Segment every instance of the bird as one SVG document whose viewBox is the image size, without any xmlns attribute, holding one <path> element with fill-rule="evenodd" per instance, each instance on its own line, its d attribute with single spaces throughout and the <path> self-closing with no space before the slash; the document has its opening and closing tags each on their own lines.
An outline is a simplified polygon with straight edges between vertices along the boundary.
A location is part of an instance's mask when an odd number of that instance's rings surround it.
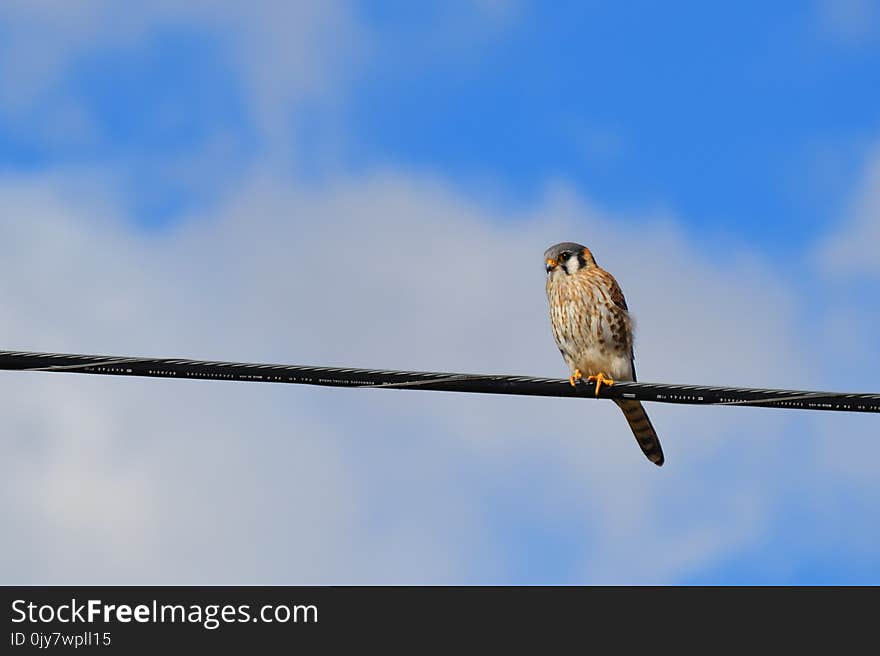
<svg viewBox="0 0 880 656">
<path fill-rule="evenodd" d="M 633 322 L 623 292 L 613 275 L 599 266 L 589 248 L 575 242 L 562 242 L 545 250 L 546 287 L 552 330 L 557 346 L 571 373 L 569 381 L 573 387 L 586 376 L 586 381 L 595 382 L 595 393 L 597 398 L 603 385 L 610 386 L 616 381 L 636 381 L 633 344 Z M 660 467 L 664 464 L 664 457 L 659 438 L 641 402 L 627 399 L 613 399 L 622 411 L 642 451 L 649 460 Z"/>
</svg>

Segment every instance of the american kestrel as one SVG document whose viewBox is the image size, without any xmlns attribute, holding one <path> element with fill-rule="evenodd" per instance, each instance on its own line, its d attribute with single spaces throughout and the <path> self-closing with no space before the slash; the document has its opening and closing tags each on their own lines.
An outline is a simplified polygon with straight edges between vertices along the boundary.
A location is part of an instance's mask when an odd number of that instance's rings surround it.
<svg viewBox="0 0 880 656">
<path fill-rule="evenodd" d="M 613 385 L 614 380 L 636 381 L 633 348 L 633 322 L 620 286 L 611 274 L 598 266 L 590 250 L 577 243 L 565 242 L 550 247 L 544 255 L 547 274 L 546 289 L 549 303 L 552 328 L 557 345 L 571 372 L 570 381 L 573 386 L 583 377 L 596 382 L 596 396 L 603 385 Z M 615 399 L 615 403 L 621 408 L 640 447 L 649 460 L 659 466 L 663 464 L 664 458 L 659 439 L 642 404 L 634 400 Z"/>
</svg>

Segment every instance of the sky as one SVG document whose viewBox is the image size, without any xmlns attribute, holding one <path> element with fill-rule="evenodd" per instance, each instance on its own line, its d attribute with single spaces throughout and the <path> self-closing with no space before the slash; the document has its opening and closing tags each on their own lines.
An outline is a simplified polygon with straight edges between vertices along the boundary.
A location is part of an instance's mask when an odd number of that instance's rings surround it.
<svg viewBox="0 0 880 656">
<path fill-rule="evenodd" d="M 534 3 L 512 0 L 442 2 L 152 2 L 7 0 L 0 7 L 0 343 L 6 349 L 557 376 L 568 375 L 552 339 L 544 294 L 543 251 L 560 240 L 585 243 L 620 282 L 636 320 L 636 362 L 642 381 L 874 392 L 880 384 L 880 3 L 870 0 L 757 3 Z M 662 469 L 645 461 L 615 406 L 594 401 L 10 373 L 1 374 L 0 513 L 5 535 L 0 580 L 8 584 L 851 584 L 880 583 L 880 467 L 873 455 L 880 424 L 872 415 L 648 404 L 668 460 Z"/>
</svg>

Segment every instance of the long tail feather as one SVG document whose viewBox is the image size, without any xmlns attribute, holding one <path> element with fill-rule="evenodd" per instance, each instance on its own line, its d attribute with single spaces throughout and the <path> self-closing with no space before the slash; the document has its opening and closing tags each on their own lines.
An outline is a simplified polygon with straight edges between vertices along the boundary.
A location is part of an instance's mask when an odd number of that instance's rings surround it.
<svg viewBox="0 0 880 656">
<path fill-rule="evenodd" d="M 639 446 L 649 460 L 659 466 L 663 465 L 664 457 L 659 438 L 641 402 L 632 400 L 615 400 L 616 404 L 620 407 L 627 420 Z"/>
</svg>

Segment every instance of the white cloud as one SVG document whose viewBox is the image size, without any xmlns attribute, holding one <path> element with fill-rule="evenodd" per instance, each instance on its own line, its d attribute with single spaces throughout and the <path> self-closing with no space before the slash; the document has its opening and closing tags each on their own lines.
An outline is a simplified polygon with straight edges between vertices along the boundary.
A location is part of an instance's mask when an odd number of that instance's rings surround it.
<svg viewBox="0 0 880 656">
<path fill-rule="evenodd" d="M 848 214 L 843 220 L 838 232 L 830 236 L 820 251 L 823 266 L 826 271 L 837 274 L 866 274 L 870 276 L 880 275 L 880 147 L 877 147 L 868 159 L 864 174 Z"/>
<path fill-rule="evenodd" d="M 228 0 L 207 0 L 183 3 L 164 0 L 147 3 L 118 3 L 111 0 L 85 0 L 74 3 L 57 0 L 24 1 L 14 0 L 0 5 L 1 69 L 5 81 L 0 94 L 8 119 L 24 117 L 36 108 L 58 107 L 59 116 L 46 123 L 56 125 L 60 119 L 75 120 L 79 129 L 88 131 L 88 125 L 82 125 L 83 112 L 61 83 L 82 55 L 137 46 L 161 29 L 188 29 L 219 37 L 246 87 L 246 99 L 258 125 L 269 137 L 285 134 L 293 107 L 307 100 L 333 103 L 346 81 L 362 65 L 370 50 L 368 38 L 354 17 L 350 3 L 338 0 L 317 3 L 269 1 L 254 5 Z"/>
<path fill-rule="evenodd" d="M 122 4 L 111 0 L 83 0 L 73 3 L 62 0 L 11 0 L 0 4 L 0 72 L 5 80 L 0 90 L 0 111 L 6 121 L 26 122 L 38 109 L 41 120 L 27 122 L 29 132 L 45 128 L 44 137 L 55 143 L 89 139 L 96 129 L 92 118 L 64 82 L 84 56 L 108 55 L 141 47 L 163 30 L 188 30 L 220 40 L 223 59 L 216 65 L 233 67 L 231 73 L 244 87 L 244 97 L 256 129 L 263 134 L 263 147 L 282 161 L 289 157 L 291 127 L 298 109 L 320 107 L 323 119 L 343 113 L 345 93 L 353 80 L 370 70 L 377 56 L 398 59 L 404 42 L 412 61 L 421 58 L 425 64 L 451 60 L 467 61 L 511 26 L 520 15 L 519 2 L 508 0 L 479 0 L 440 6 L 413 41 L 408 33 L 386 32 L 361 20 L 358 7 L 348 0 L 327 0 L 320 2 L 288 2 L 277 0 L 243 3 L 236 0 L 197 0 L 183 3 L 172 0 Z"/>
<path fill-rule="evenodd" d="M 850 46 L 862 45 L 877 38 L 880 33 L 880 4 L 875 0 L 817 0 L 815 12 L 815 20 L 819 30 L 825 37 L 839 43 Z"/>
<path fill-rule="evenodd" d="M 645 463 L 616 408 L 601 402 L 485 397 L 393 391 L 349 391 L 208 383 L 94 379 L 72 375 L 4 374 L 0 379 L 7 415 L 1 508 L 7 524 L 19 527 L 4 580 L 15 582 L 435 582 L 520 580 L 531 575 L 521 570 L 504 528 L 517 521 L 517 509 L 506 505 L 523 480 L 536 480 L 530 513 L 556 522 L 584 549 L 575 580 L 669 581 L 716 562 L 748 544 L 772 514 L 772 481 L 760 481 L 743 490 L 743 471 L 767 473 L 792 445 L 786 413 L 759 410 L 650 407 L 667 451 L 668 465 L 659 471 Z M 639 319 L 638 355 L 642 379 L 742 383 L 793 385 L 811 373 L 800 364 L 789 289 L 766 284 L 761 266 L 737 261 L 708 262 L 668 225 L 620 223 L 566 192 L 554 192 L 513 222 L 439 184 L 390 171 L 315 191 L 270 178 L 254 179 L 212 217 L 193 218 L 165 236 L 134 233 L 109 202 L 83 206 L 59 185 L 8 179 L 0 188 L 4 212 L 0 237 L 13 247 L 0 264 L 0 343 L 13 348 L 564 375 L 547 323 L 540 256 L 547 244 L 569 238 L 585 240 L 620 280 Z"/>
</svg>

